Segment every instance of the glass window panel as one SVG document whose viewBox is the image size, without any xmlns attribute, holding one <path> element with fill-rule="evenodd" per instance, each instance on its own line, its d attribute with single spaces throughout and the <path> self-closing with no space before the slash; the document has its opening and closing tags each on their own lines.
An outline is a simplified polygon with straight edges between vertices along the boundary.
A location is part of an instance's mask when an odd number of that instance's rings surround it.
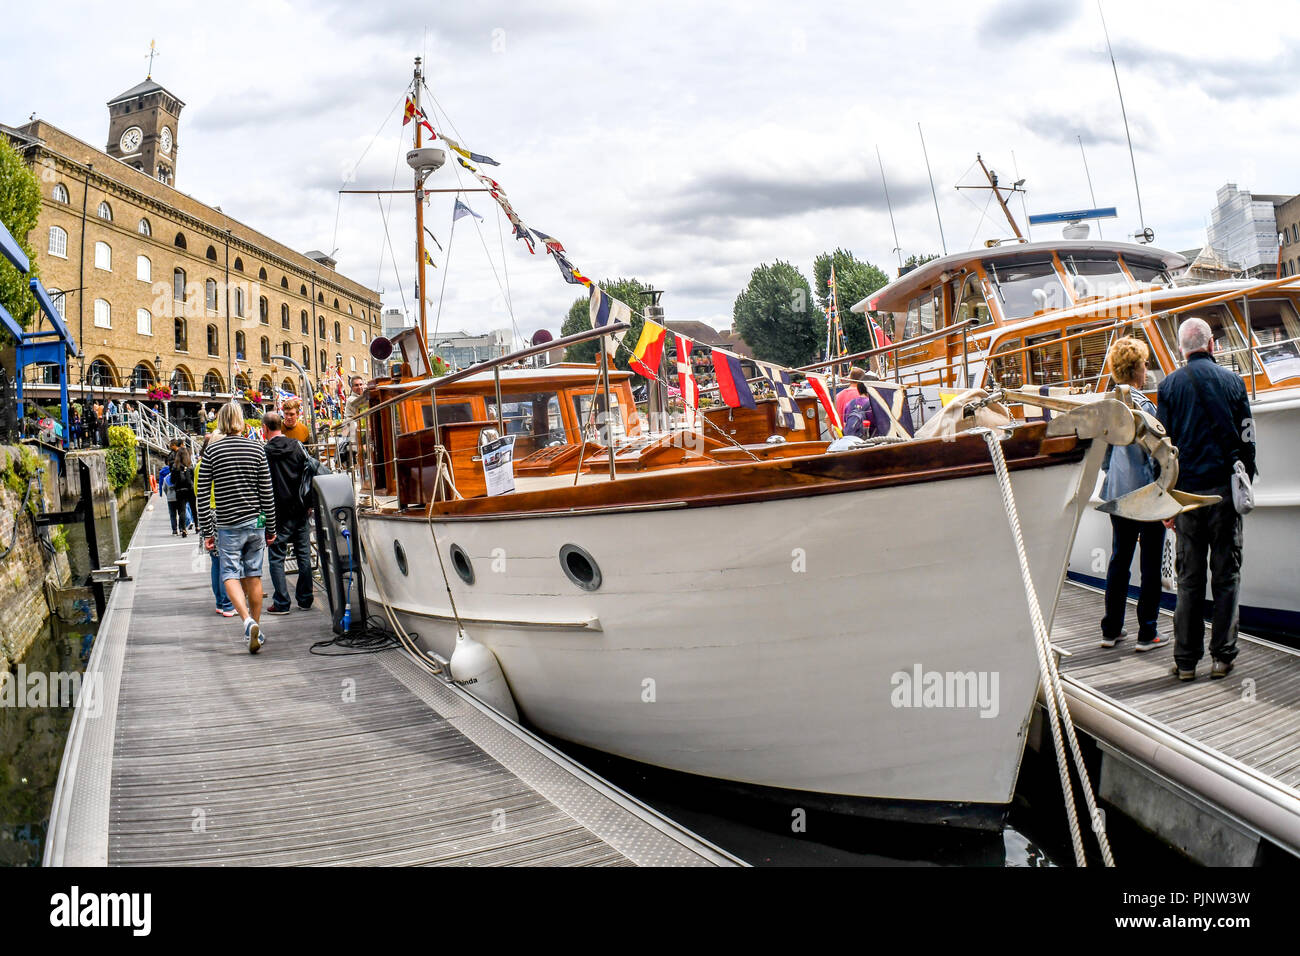
<svg viewBox="0 0 1300 956">
<path fill-rule="evenodd" d="M 1009 320 L 1030 316 L 1039 311 L 1064 307 L 1069 301 L 1052 262 L 1014 263 L 988 261 L 985 265 L 1001 300 L 1005 318 Z"/>
</svg>

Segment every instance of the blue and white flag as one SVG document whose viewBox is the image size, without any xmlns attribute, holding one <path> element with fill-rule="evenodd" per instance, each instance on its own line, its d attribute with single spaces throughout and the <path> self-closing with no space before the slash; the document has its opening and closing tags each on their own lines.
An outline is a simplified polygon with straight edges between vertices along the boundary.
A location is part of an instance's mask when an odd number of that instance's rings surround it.
<svg viewBox="0 0 1300 956">
<path fill-rule="evenodd" d="M 461 200 L 458 198 L 456 201 L 453 216 L 453 221 L 457 220 L 469 214 L 482 222 L 483 217 L 476 213 Z"/>
<path fill-rule="evenodd" d="M 611 323 L 631 323 L 632 315 L 631 308 L 621 301 L 614 299 L 597 287 L 593 287 L 590 299 L 591 327 L 596 329 Z M 617 350 L 619 335 L 608 335 L 603 338 L 605 350 L 612 360 Z"/>
<path fill-rule="evenodd" d="M 803 416 L 790 395 L 791 381 L 788 373 L 784 368 L 756 361 L 755 365 L 763 376 L 772 385 L 777 397 L 780 419 L 789 431 L 804 430 Z"/>
</svg>

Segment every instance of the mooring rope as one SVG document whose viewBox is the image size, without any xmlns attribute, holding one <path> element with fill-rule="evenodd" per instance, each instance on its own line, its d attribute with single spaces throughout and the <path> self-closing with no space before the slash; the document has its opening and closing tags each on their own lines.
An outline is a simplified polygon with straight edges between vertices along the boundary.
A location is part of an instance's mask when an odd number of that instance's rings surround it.
<svg viewBox="0 0 1300 956">
<path fill-rule="evenodd" d="M 1056 756 L 1065 802 L 1076 863 L 1082 867 L 1087 865 L 1062 737 L 1062 725 L 1069 742 L 1070 749 L 1105 865 L 1111 868 L 1115 865 L 1101 812 L 1096 803 L 1092 787 L 1065 698 L 1060 676 L 1050 649 L 1050 639 L 1032 578 L 1013 492 L 999 436 L 988 429 L 983 436 L 989 447 L 1005 510 L 1014 541 L 1034 634 L 1040 675 L 1043 683 Z"/>
</svg>

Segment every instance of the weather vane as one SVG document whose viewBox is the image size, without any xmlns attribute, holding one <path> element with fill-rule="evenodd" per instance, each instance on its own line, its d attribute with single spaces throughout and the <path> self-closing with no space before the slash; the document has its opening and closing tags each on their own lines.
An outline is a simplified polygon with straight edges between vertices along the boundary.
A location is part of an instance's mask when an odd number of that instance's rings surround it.
<svg viewBox="0 0 1300 956">
<path fill-rule="evenodd" d="M 149 63 L 149 67 L 147 75 L 147 79 L 151 79 L 152 71 L 152 64 L 157 52 L 155 46 L 156 41 L 151 39 L 150 52 L 148 55 Z"/>
</svg>

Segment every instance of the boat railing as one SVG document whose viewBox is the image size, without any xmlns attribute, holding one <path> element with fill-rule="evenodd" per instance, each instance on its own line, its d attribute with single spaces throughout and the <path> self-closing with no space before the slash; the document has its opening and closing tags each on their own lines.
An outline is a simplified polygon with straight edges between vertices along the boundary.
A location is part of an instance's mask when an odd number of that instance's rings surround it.
<svg viewBox="0 0 1300 956">
<path fill-rule="evenodd" d="M 963 381 L 969 381 L 969 333 L 980 326 L 980 320 L 973 318 L 923 335 L 911 337 L 892 344 L 852 353 L 800 367 L 796 371 L 807 372 L 880 356 L 892 356 L 895 380 L 901 384 L 899 357 L 901 351 L 942 339 L 946 340 L 959 335 L 962 339 L 960 357 L 963 373 Z"/>
</svg>

